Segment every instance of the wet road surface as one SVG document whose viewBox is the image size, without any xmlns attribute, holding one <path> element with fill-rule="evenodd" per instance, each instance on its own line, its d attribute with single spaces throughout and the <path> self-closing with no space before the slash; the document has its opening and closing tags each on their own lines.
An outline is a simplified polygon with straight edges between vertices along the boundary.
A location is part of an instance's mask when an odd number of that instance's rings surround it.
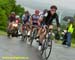
<svg viewBox="0 0 75 60">
<path fill-rule="evenodd" d="M 29 59 L 27 60 L 43 60 L 40 54 L 40 53 L 37 48 L 38 48 L 38 44 L 34 41 L 33 46 L 31 47 L 27 44 L 24 42 L 23 43 L 19 37 L 17 38 L 8 39 L 6 36 L 1 36 L 0 39 L 0 60 L 4 60 L 1 58 L 4 56 L 18 56 L 22 57 L 20 56 L 24 57 L 28 57 Z M 51 55 L 49 59 L 50 60 L 75 60 L 75 49 L 73 48 L 65 48 L 61 45 L 55 44 L 53 41 L 53 47 Z M 20 58 L 20 60 L 21 60 L 21 59 Z M 25 59 L 24 58 L 24 60 L 25 60 Z"/>
</svg>

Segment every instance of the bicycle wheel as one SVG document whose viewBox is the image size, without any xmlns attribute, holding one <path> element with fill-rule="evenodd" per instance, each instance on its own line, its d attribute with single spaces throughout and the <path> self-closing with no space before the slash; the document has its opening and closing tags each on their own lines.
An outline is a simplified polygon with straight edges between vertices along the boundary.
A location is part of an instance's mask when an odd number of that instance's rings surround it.
<svg viewBox="0 0 75 60">
<path fill-rule="evenodd" d="M 21 41 L 24 41 L 24 38 L 26 37 L 22 36 Z"/>
<path fill-rule="evenodd" d="M 34 29 L 32 33 L 31 32 L 30 43 L 31 47 L 32 46 L 33 40 L 34 40 L 36 35 L 37 35 L 37 29 Z"/>
<path fill-rule="evenodd" d="M 45 39 L 44 44 L 42 46 L 42 51 L 41 56 L 42 54 L 43 59 L 48 60 L 49 57 L 51 53 L 52 47 L 52 40 L 48 41 L 48 39 Z M 50 43 L 50 45 L 47 44 Z"/>
<path fill-rule="evenodd" d="M 41 54 L 42 58 L 46 60 L 46 49 L 45 51 L 46 47 L 46 39 L 42 45 L 42 47 Z"/>
<path fill-rule="evenodd" d="M 22 38 L 21 39 L 22 41 L 26 41 L 27 39 L 27 31 L 24 31 L 22 34 Z"/>
<path fill-rule="evenodd" d="M 31 37 L 30 40 L 30 46 L 32 46 L 33 41 L 33 37 Z"/>
</svg>

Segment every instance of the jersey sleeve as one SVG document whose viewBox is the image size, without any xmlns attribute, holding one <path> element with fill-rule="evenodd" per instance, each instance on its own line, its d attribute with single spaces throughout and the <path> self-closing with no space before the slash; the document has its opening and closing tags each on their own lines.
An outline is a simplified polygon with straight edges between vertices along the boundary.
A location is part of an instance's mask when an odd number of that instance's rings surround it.
<svg viewBox="0 0 75 60">
<path fill-rule="evenodd" d="M 24 20 L 25 16 L 24 14 L 22 17 L 22 22 Z"/>
<path fill-rule="evenodd" d="M 56 15 L 56 19 L 57 27 L 60 27 L 59 18 L 57 14 Z"/>
<path fill-rule="evenodd" d="M 44 16 L 47 17 L 48 13 L 45 13 Z"/>
</svg>

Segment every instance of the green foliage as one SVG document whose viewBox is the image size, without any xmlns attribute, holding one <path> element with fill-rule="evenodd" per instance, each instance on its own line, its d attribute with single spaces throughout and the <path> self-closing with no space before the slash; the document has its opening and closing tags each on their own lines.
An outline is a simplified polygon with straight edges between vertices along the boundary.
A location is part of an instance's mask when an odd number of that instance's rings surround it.
<svg viewBox="0 0 75 60">
<path fill-rule="evenodd" d="M 72 36 L 73 37 L 72 42 L 73 43 L 75 44 L 75 15 L 74 18 L 74 24 L 73 22 L 74 26 L 74 30 Z"/>
<path fill-rule="evenodd" d="M 74 38 L 73 41 L 75 38 L 75 15 L 74 18 L 74 24 L 73 22 L 74 27 L 73 38 Z"/>
<path fill-rule="evenodd" d="M 18 16 L 19 14 L 21 17 L 24 12 L 24 8 L 20 6 L 22 5 L 16 5 L 15 9 L 14 10 Z"/>
<path fill-rule="evenodd" d="M 18 14 L 20 15 L 24 12 L 24 8 L 19 5 L 16 5 L 16 0 L 0 0 L 0 30 L 4 30 L 5 32 L 6 29 L 8 17 L 11 12 L 14 11 Z"/>
</svg>

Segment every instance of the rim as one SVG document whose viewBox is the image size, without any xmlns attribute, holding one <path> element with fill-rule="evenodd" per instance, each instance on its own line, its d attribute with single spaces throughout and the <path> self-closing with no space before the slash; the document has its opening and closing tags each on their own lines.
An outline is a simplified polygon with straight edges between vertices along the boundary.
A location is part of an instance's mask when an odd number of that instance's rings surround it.
<svg viewBox="0 0 75 60">
<path fill-rule="evenodd" d="M 45 40 L 45 44 L 44 42 L 42 52 L 41 54 L 43 58 L 43 59 L 47 60 L 49 57 L 51 53 L 52 47 L 52 40 L 50 40 L 51 45 L 49 47 L 48 45 L 48 41 Z"/>
</svg>

